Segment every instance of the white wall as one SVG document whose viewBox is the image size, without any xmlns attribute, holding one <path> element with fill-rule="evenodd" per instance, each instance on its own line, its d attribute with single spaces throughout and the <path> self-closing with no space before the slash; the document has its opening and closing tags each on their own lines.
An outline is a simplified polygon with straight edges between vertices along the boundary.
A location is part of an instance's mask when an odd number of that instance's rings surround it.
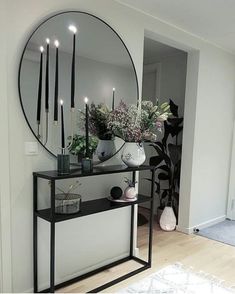
<svg viewBox="0 0 235 294">
<path fill-rule="evenodd" d="M 17 90 L 17 73 L 20 55 L 26 39 L 33 26 L 44 16 L 48 15 L 48 8 L 51 4 L 50 12 L 68 8 L 68 1 L 63 1 L 62 8 L 57 1 L 49 3 L 41 2 L 36 5 L 30 1 L 26 1 L 24 7 L 16 1 L 8 3 L 8 20 L 12 25 L 7 32 L 8 36 L 8 57 L 7 64 L 2 72 L 4 75 L 8 70 L 8 95 L 6 99 L 9 105 L 9 130 L 5 127 L 4 132 L 9 132 L 10 172 L 12 231 L 12 275 L 13 279 L 12 292 L 32 291 L 33 282 L 32 277 L 33 270 L 32 265 L 32 171 L 37 170 L 53 169 L 57 166 L 55 160 L 39 146 L 39 155 L 34 157 L 25 157 L 24 152 L 24 142 L 35 140 L 25 122 L 20 106 Z M 56 279 L 61 281 L 76 274 L 86 271 L 92 265 L 97 266 L 127 255 L 129 250 L 130 208 L 120 210 L 75 220 L 57 226 L 57 246 L 56 251 L 59 258 L 57 264 Z M 108 176 L 108 181 L 92 178 L 92 185 L 88 184 L 89 188 L 81 190 L 83 200 L 87 200 L 91 197 L 100 197 L 107 194 L 111 186 L 121 184 L 120 178 L 116 176 Z M 44 285 L 48 280 L 48 268 L 42 268 L 42 264 L 48 265 L 48 230 L 41 221 L 38 231 L 43 234 L 39 237 L 40 259 L 40 285 Z M 93 0 L 87 5 L 87 1 L 83 1 L 83 6 L 95 8 Z M 74 5 L 70 9 L 86 9 L 79 6 L 77 1 L 73 1 Z M 82 179 L 83 188 L 86 184 L 86 179 Z M 29 9 L 31 13 L 26 13 L 24 9 Z M 4 197 L 10 197 L 8 192 Z"/>
<path fill-rule="evenodd" d="M 235 220 L 235 180 L 234 182 L 235 176 L 235 125 L 233 125 L 233 139 L 232 148 L 231 161 L 230 170 L 229 185 L 228 200 L 227 213 L 227 217 L 231 220 Z"/>
<path fill-rule="evenodd" d="M 154 78 L 153 69 L 150 71 L 151 67 L 155 69 L 154 64 L 145 64 L 144 66 L 143 83 L 142 88 L 143 86 L 143 97 L 147 99 L 149 98 L 154 102 L 156 102 L 156 98 L 161 99 L 160 102 L 167 101 L 171 98 L 179 107 L 179 115 L 183 116 L 184 109 L 185 93 L 186 76 L 187 66 L 187 54 L 183 52 L 175 55 L 158 58 L 157 64 L 155 63 L 158 67 L 159 77 L 157 77 L 159 84 L 160 85 L 156 85 L 156 75 Z M 156 89 L 160 96 L 156 97 Z M 155 88 L 159 86 L 159 90 Z M 155 86 L 153 83 L 155 82 Z"/>
<path fill-rule="evenodd" d="M 1 196 L 1 201 L 7 201 L 11 198 L 11 213 L 7 210 L 7 219 L 11 220 L 13 292 L 22 292 L 32 288 L 32 179 L 31 174 L 33 170 L 41 170 L 55 168 L 55 160 L 40 147 L 40 154 L 35 157 L 25 157 L 24 152 L 24 142 L 34 140 L 25 122 L 20 106 L 17 90 L 17 71 L 20 55 L 27 37 L 31 30 L 40 20 L 48 15 L 60 10 L 75 9 L 87 11 L 93 13 L 102 18 L 111 25 L 120 34 L 130 51 L 136 66 L 139 84 L 142 80 L 143 42 L 145 28 L 153 38 L 184 50 L 189 51 L 189 69 L 187 73 L 187 78 L 190 86 L 186 92 L 183 160 L 182 169 L 180 220 L 180 229 L 188 232 L 190 228 L 199 224 L 225 215 L 227 197 L 228 179 L 234 102 L 234 57 L 202 40 L 157 20 L 109 0 L 42 0 L 38 2 L 27 0 L 17 1 L 7 1 L 7 16 L 5 24 L 1 26 L 1 32 L 6 31 L 7 35 L 2 40 L 3 45 L 7 40 L 7 63 L 1 69 L 1 75 L 7 74 L 7 89 L 3 89 L 3 95 L 4 109 L 0 108 L 1 116 L 5 113 L 4 121 L 7 122 L 7 103 L 9 108 L 9 129 L 6 122 L 1 130 L 5 142 L 9 133 L 10 177 L 11 194 L 8 187 Z M 115 214 L 101 218 L 97 215 L 97 219 L 104 225 L 108 221 L 116 225 Z M 1 171 L 8 168 L 7 158 L 8 154 L 5 150 Z M 106 233 L 94 229 L 92 238 L 97 238 Z M 1 179 L 6 186 L 8 177 L 5 173 Z M 120 232 L 126 233 L 127 226 L 121 228 Z M 65 228 L 61 228 L 62 236 L 66 236 Z M 4 253 L 10 253 L 10 247 L 4 249 Z M 73 223 L 69 228 L 74 229 L 78 224 Z M 5 221 L 1 224 L 5 228 L 9 224 Z M 104 236 L 104 243 L 109 242 Z M 42 238 L 40 245 L 45 245 Z M 90 230 L 93 224 L 88 223 Z M 121 248 L 125 247 L 125 239 Z M 201 51 L 199 55 L 195 50 Z M 120 223 L 123 218 L 119 217 Z"/>
<path fill-rule="evenodd" d="M 191 198 L 190 209 L 189 228 L 196 226 L 201 226 L 206 223 L 211 222 L 225 218 L 227 205 L 227 201 L 231 152 L 232 135 L 234 114 L 234 64 L 233 59 L 229 59 L 226 53 L 219 52 L 218 50 L 209 50 L 209 48 L 205 48 L 201 52 L 200 57 L 198 83 L 198 93 L 194 143 L 192 178 L 191 189 Z M 184 136 L 183 145 L 186 138 Z"/>
<path fill-rule="evenodd" d="M 187 54 L 182 53 L 172 56 L 167 57 L 161 60 L 160 61 L 161 65 L 161 69 L 160 92 L 160 97 L 162 102 L 169 99 L 169 98 L 173 100 L 179 107 L 179 116 L 183 116 L 184 109 L 185 95 L 186 74 L 187 68 Z"/>
<path fill-rule="evenodd" d="M 156 97 L 156 87 L 157 75 L 156 70 L 152 71 L 148 71 L 143 73 L 142 93 L 142 99 L 147 100 L 151 100 L 155 105 L 156 103 L 156 98 L 160 98 L 158 97 Z"/>
<path fill-rule="evenodd" d="M 1 30 L 1 37 L 3 42 L 0 51 L 0 90 L 0 105 L 1 103 L 0 112 L 0 160 L 1 164 L 0 173 L 0 232 L 0 256 L 1 254 L 0 263 L 0 291 L 4 292 L 11 292 L 11 286 L 12 282 L 11 275 L 12 271 L 11 254 L 11 214 L 10 201 L 9 170 L 9 149 L 8 110 L 7 87 L 7 55 L 6 36 L 6 32 Z M 0 4 L 0 27 L 3 28 L 6 23 L 6 14 L 3 12 L 7 10 L 6 9 L 5 2 L 1 1 Z"/>
</svg>

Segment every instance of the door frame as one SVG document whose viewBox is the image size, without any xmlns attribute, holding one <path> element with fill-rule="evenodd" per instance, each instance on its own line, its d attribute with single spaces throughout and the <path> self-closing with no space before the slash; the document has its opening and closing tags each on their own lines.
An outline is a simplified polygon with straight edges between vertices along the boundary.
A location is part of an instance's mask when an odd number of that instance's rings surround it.
<svg viewBox="0 0 235 294">
<path fill-rule="evenodd" d="M 228 191 L 227 211 L 227 218 L 231 220 L 235 220 L 235 195 L 234 191 L 235 187 L 234 179 L 235 175 L 235 122 L 234 120 L 233 127 L 233 135 L 231 151 L 230 166 L 229 182 Z"/>
<path fill-rule="evenodd" d="M 187 61 L 186 84 L 185 98 L 184 117 L 184 121 L 183 125 L 184 129 L 182 147 L 181 177 L 180 182 L 180 190 L 179 213 L 178 221 L 177 230 L 184 233 L 189 234 L 193 233 L 193 228 L 190 227 L 190 217 L 191 201 L 190 197 L 191 193 L 192 175 L 193 160 L 194 150 L 194 138 L 196 117 L 197 105 L 199 64 L 200 62 L 200 49 L 198 48 L 189 47 L 186 42 L 182 43 L 164 36 L 152 31 L 146 30 L 144 32 L 144 37 L 152 39 L 172 47 L 185 51 L 187 54 Z"/>
</svg>

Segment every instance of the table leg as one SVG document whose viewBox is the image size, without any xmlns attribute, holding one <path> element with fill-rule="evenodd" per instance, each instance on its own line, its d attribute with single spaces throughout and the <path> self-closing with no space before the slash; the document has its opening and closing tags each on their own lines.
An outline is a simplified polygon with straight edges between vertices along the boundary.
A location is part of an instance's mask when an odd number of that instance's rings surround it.
<svg viewBox="0 0 235 294">
<path fill-rule="evenodd" d="M 34 175 L 33 178 L 33 273 L 34 289 L 34 293 L 37 293 L 38 291 L 38 222 L 36 213 L 37 211 L 37 198 L 38 190 L 37 192 L 38 186 L 38 180 L 37 176 Z"/>
<path fill-rule="evenodd" d="M 53 179 L 51 182 L 51 217 L 50 236 L 50 293 L 54 293 L 55 289 L 55 182 Z"/>
</svg>

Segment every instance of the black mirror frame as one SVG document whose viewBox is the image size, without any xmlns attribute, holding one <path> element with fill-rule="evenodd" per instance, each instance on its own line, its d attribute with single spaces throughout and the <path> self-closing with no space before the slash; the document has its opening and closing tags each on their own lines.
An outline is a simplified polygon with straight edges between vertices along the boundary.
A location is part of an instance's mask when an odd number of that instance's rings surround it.
<svg viewBox="0 0 235 294">
<path fill-rule="evenodd" d="M 136 69 L 131 55 L 127 47 L 122 39 L 118 33 L 106 22 L 100 18 L 90 13 L 82 11 L 74 10 L 71 10 L 67 11 L 59 12 L 48 17 L 33 29 L 33 31 L 29 36 L 25 45 L 21 56 L 20 61 L 18 72 L 18 89 L 20 102 L 23 113 L 26 121 L 30 129 L 34 136 L 37 140 L 46 150 L 48 152 L 54 157 L 56 158 L 58 157 L 44 145 L 43 144 L 39 139 L 35 133 L 29 122 L 24 109 L 23 104 L 20 86 L 20 76 L 22 64 L 25 52 L 28 44 L 31 38 L 38 29 L 45 23 L 49 20 L 59 15 L 70 13 L 76 13 L 85 14 L 95 18 L 102 22 L 112 30 L 122 43 L 126 50 L 128 54 L 132 64 L 135 76 L 137 89 L 137 102 L 138 104 L 139 96 L 139 87 Z M 119 150 L 116 151 L 111 158 L 115 156 L 123 147 L 125 143 L 123 143 Z"/>
</svg>

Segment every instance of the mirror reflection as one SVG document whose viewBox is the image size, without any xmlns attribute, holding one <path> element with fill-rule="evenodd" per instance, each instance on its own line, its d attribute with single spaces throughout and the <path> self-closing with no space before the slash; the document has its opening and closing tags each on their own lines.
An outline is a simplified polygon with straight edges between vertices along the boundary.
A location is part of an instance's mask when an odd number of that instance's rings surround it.
<svg viewBox="0 0 235 294">
<path fill-rule="evenodd" d="M 129 104 L 137 102 L 138 90 L 136 75 L 132 60 L 128 51 L 121 39 L 113 29 L 101 20 L 91 15 L 80 12 L 65 12 L 52 17 L 39 26 L 30 37 L 25 47 L 20 64 L 19 77 L 19 88 L 22 107 L 27 121 L 35 136 L 46 149 L 55 155 L 61 152 L 61 106 L 60 102 L 62 99 L 63 111 L 65 147 L 71 146 L 70 142 L 84 135 L 84 129 L 80 122 L 85 110 L 84 98 L 88 96 L 88 105 L 104 103 L 111 111 L 122 99 Z M 111 157 L 123 144 L 122 140 L 114 138 L 115 146 L 108 158 L 98 157 L 103 161 Z M 92 138 L 92 151 L 98 138 Z"/>
</svg>

